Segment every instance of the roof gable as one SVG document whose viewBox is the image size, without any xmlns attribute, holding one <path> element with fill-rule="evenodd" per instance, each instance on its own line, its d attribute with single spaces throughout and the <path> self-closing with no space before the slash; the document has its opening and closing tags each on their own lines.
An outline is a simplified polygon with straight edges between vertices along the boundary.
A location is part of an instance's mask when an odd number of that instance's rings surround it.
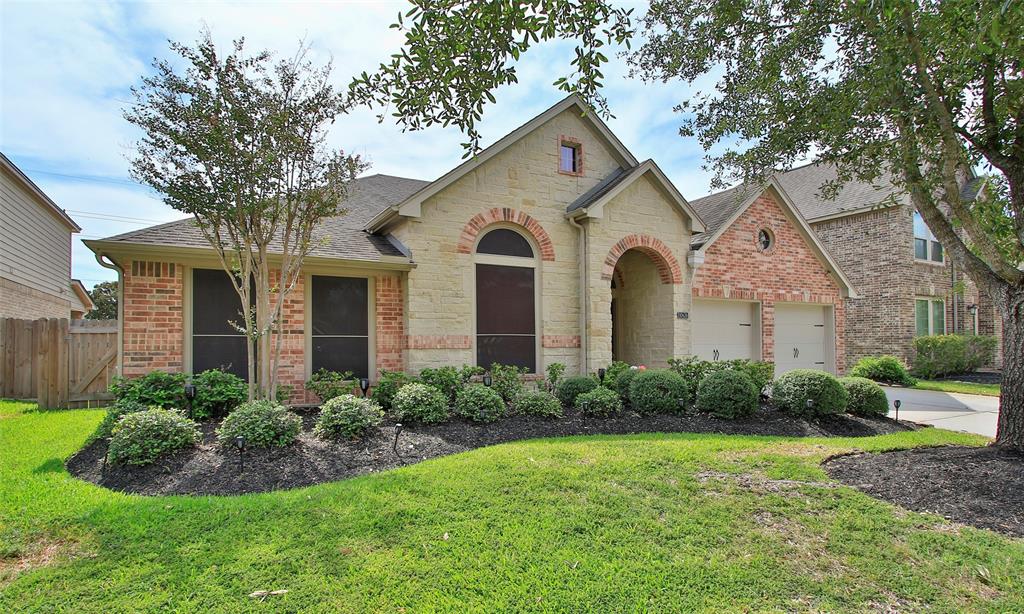
<svg viewBox="0 0 1024 614">
<path fill-rule="evenodd" d="M 80 232 L 81 228 L 72 218 L 47 195 L 4 154 L 0 152 L 0 167 L 7 171 L 23 189 L 33 196 L 46 210 L 63 223 L 73 232 Z"/>
</svg>

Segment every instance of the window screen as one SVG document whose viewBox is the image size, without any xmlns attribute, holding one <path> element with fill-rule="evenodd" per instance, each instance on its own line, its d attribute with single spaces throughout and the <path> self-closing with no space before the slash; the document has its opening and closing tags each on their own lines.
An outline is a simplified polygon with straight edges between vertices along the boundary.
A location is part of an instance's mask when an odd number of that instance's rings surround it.
<svg viewBox="0 0 1024 614">
<path fill-rule="evenodd" d="M 489 232 L 482 237 L 477 248 L 477 253 L 525 257 L 531 258 L 535 255 L 527 240 L 520 234 L 512 230 L 499 228 Z"/>
<path fill-rule="evenodd" d="M 222 270 L 194 269 L 192 283 L 192 372 L 196 373 L 215 368 L 223 369 L 244 379 L 248 379 L 246 340 L 244 335 L 232 325 L 244 326 L 244 319 L 241 308 L 241 301 L 227 273 Z"/>
<path fill-rule="evenodd" d="M 334 371 L 352 371 L 356 377 L 369 377 L 369 323 L 368 280 L 364 278 L 355 278 L 324 276 L 313 276 L 311 286 L 311 365 L 313 372 L 322 368 Z"/>
<path fill-rule="evenodd" d="M 477 364 L 485 367 L 495 363 L 524 367 L 533 373 L 536 369 L 536 337 L 534 275 L 534 268 L 478 264 L 476 268 L 477 310 Z"/>
</svg>

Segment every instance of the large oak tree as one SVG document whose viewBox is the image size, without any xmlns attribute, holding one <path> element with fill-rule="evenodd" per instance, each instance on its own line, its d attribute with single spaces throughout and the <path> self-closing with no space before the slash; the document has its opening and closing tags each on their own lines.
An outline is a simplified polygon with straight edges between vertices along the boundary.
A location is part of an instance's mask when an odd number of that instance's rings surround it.
<svg viewBox="0 0 1024 614">
<path fill-rule="evenodd" d="M 516 81 L 515 62 L 541 40 L 565 39 L 578 42 L 568 75 L 555 83 L 564 90 L 578 92 L 606 113 L 606 102 L 600 95 L 607 48 L 634 42 L 637 48 L 626 52 L 634 79 L 692 83 L 704 75 L 719 75 L 714 88 L 678 101 L 684 118 L 680 133 L 697 137 L 706 149 L 721 143 L 726 153 L 708 158 L 721 185 L 740 179 L 755 182 L 810 155 L 837 165 L 841 180 L 872 180 L 891 173 L 952 257 L 992 299 L 1002 317 L 1004 370 L 997 443 L 1024 448 L 1024 274 L 1011 256 L 1024 248 L 1024 4 L 1011 0 L 657 0 L 639 17 L 604 0 L 552 0 L 485 2 L 450 0 L 417 0 L 395 26 L 405 31 L 405 43 L 389 62 L 353 81 L 349 91 L 359 103 L 388 105 L 397 121 L 412 129 L 453 123 L 468 133 L 471 150 L 481 139 L 476 126 L 495 87 Z M 978 208 L 961 198 L 960 186 L 973 169 L 989 170 L 1005 188 L 1005 207 Z M 994 239 L 993 228 L 1011 229 Z"/>
</svg>

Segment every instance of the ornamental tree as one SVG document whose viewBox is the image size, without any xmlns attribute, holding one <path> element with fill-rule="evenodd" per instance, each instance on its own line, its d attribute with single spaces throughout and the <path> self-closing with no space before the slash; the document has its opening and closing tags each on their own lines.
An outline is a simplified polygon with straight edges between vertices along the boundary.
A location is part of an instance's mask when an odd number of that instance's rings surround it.
<svg viewBox="0 0 1024 614">
<path fill-rule="evenodd" d="M 273 334 L 280 320 L 284 303 L 300 278 L 303 260 L 321 239 L 313 233 L 321 220 L 344 213 L 339 207 L 356 175 L 365 167 L 358 157 L 326 148 L 327 129 L 345 108 L 343 97 L 330 84 L 331 66 L 315 67 L 306 59 L 307 48 L 301 44 L 295 56 L 274 62 L 269 51 L 246 55 L 243 39 L 235 41 L 229 54 L 220 54 L 207 31 L 193 47 L 173 41 L 169 47 L 184 62 L 181 70 L 168 60 L 154 60 L 154 74 L 144 77 L 141 85 L 133 89 L 135 104 L 125 109 L 124 117 L 144 133 L 130 159 L 133 177 L 158 191 L 169 206 L 190 215 L 228 274 L 242 306 L 236 326 L 247 338 L 249 397 L 275 398 L 282 337 Z"/>
<path fill-rule="evenodd" d="M 601 0 L 486 3 L 455 0 L 417 0 L 395 25 L 406 33 L 404 44 L 389 62 L 349 85 L 356 101 L 391 106 L 399 122 L 411 129 L 454 123 L 468 133 L 470 150 L 480 141 L 476 126 L 494 87 L 516 81 L 515 62 L 539 40 L 560 39 L 579 41 L 568 74 L 554 83 L 563 89 L 578 92 L 605 114 L 609 109 L 599 94 L 607 47 L 639 42 L 637 49 L 625 51 L 635 79 L 690 83 L 710 74 L 716 78 L 715 88 L 681 99 L 676 109 L 684 114 L 680 134 L 697 137 L 706 150 L 721 143 L 725 153 L 707 158 L 719 188 L 737 180 L 760 182 L 777 170 L 812 156 L 839 168 L 839 181 L 823 187 L 828 195 L 849 179 L 893 181 L 902 188 L 956 263 L 991 297 L 1003 320 L 1004 371 L 997 443 L 1024 449 L 1024 274 L 1014 261 L 1024 244 L 1024 6 L 1009 0 L 933 1 L 929 0 L 654 0 L 641 18 Z M 961 196 L 960 187 L 973 170 L 984 168 L 1005 185 L 1005 206 L 973 205 Z"/>
</svg>

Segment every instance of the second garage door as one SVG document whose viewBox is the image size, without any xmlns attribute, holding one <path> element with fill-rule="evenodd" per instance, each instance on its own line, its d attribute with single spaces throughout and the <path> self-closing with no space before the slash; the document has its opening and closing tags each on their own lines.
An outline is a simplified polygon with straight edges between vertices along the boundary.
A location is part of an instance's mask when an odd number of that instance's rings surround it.
<svg viewBox="0 0 1024 614">
<path fill-rule="evenodd" d="M 775 337 L 774 348 L 776 368 L 776 376 L 798 368 L 815 369 L 832 371 L 827 362 L 830 355 L 830 344 L 834 344 L 833 335 L 828 317 L 831 313 L 830 307 L 819 305 L 785 304 L 775 304 Z"/>
<path fill-rule="evenodd" d="M 692 344 L 692 353 L 699 358 L 705 360 L 760 359 L 759 326 L 759 311 L 757 303 L 743 301 L 694 299 L 691 316 Z"/>
</svg>

